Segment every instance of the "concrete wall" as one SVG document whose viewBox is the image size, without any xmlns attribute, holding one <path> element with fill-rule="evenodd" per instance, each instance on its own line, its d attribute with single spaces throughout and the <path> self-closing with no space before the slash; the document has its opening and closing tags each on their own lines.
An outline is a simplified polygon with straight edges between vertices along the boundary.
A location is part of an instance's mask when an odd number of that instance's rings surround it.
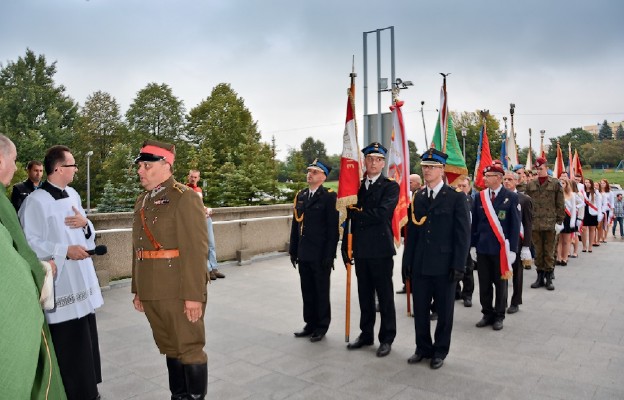
<svg viewBox="0 0 624 400">
<path fill-rule="evenodd" d="M 250 263 L 253 256 L 260 254 L 279 251 L 287 251 L 292 217 L 292 205 L 237 207 L 214 209 L 213 223 L 218 261 L 236 260 L 241 264 Z M 93 222 L 96 229 L 96 242 L 107 246 L 108 254 L 94 257 L 94 262 L 101 286 L 107 286 L 110 280 L 131 276 L 132 254 L 132 245 L 131 230 L 133 213 L 122 213 L 90 214 L 89 219 Z"/>
</svg>

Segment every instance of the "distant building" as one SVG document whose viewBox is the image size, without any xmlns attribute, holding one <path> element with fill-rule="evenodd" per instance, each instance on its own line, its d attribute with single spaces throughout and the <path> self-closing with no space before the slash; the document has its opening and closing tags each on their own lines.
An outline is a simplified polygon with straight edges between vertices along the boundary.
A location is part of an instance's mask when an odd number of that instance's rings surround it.
<svg viewBox="0 0 624 400">
<path fill-rule="evenodd" d="M 602 126 L 602 124 L 597 124 L 595 125 L 585 126 L 584 125 L 582 129 L 592 134 L 597 137 Z M 616 122 L 608 123 L 609 127 L 611 128 L 612 132 L 613 139 L 617 138 L 616 137 L 616 132 L 619 126 L 622 125 L 624 126 L 624 121 L 619 121 L 621 122 Z"/>
</svg>

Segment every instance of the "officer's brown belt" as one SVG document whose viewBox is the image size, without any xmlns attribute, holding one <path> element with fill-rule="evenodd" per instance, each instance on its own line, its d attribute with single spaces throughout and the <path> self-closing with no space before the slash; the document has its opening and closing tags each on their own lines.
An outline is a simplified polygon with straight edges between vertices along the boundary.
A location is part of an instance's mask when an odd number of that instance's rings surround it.
<svg viewBox="0 0 624 400">
<path fill-rule="evenodd" d="M 173 249 L 169 250 L 136 250 L 136 256 L 138 260 L 145 259 L 170 259 L 179 257 L 179 249 Z"/>
</svg>

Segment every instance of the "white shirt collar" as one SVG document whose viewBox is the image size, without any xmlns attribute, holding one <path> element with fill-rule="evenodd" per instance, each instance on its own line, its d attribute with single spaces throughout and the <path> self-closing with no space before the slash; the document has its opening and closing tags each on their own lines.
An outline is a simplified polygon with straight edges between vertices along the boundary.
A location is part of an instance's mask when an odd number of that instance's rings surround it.
<svg viewBox="0 0 624 400">
<path fill-rule="evenodd" d="M 430 189 L 428 185 L 427 188 L 427 195 L 429 195 L 428 191 L 433 190 L 433 197 L 435 198 L 443 186 L 445 182 L 441 181 L 434 187 Z"/>
</svg>

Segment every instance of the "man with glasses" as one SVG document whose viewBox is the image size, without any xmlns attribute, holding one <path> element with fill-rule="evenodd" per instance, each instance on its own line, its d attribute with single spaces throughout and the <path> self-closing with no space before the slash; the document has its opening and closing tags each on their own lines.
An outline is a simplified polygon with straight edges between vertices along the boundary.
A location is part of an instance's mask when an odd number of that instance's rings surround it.
<svg viewBox="0 0 624 400">
<path fill-rule="evenodd" d="M 385 165 L 385 157 L 388 150 L 378 142 L 374 142 L 361 150 L 365 157 L 366 171 L 359 190 L 357 205 L 349 206 L 347 217 L 350 221 L 353 240 L 353 253 L 358 286 L 358 294 L 361 313 L 360 322 L 361 333 L 355 342 L 349 343 L 347 347 L 350 350 L 374 345 L 374 328 L 376 316 L 375 301 L 375 292 L 379 299 L 379 309 L 381 320 L 378 337 L 380 344 L 376 354 L 379 358 L 389 355 L 396 333 L 396 317 L 392 277 L 393 265 L 393 257 L 396 253 L 393 238 L 391 223 L 394 210 L 398 202 L 399 186 L 395 181 L 384 176 L 382 172 Z M 342 241 L 342 256 L 345 264 L 350 261 L 347 255 L 347 240 L 346 231 Z"/>
<path fill-rule="evenodd" d="M 554 270 L 556 236 L 563 228 L 565 213 L 564 197 L 563 190 L 558 180 L 548 176 L 548 166 L 545 158 L 540 157 L 536 159 L 535 166 L 537 170 L 537 178 L 527 184 L 526 194 L 531 197 L 533 204 L 532 240 L 536 251 L 535 263 L 537 271 L 537 279 L 530 287 L 534 288 L 544 287 L 548 290 L 555 290 L 552 281 Z"/>
<path fill-rule="evenodd" d="M 511 278 L 511 264 L 515 261 L 519 240 L 521 220 L 517 194 L 508 190 L 502 186 L 504 171 L 500 164 L 494 163 L 484 169 L 485 188 L 474 201 L 472 212 L 472 226 L 471 255 L 477 264 L 482 319 L 475 325 L 480 328 L 491 325 L 494 331 L 503 329 L 503 323 L 507 306 L 508 279 Z"/>
<path fill-rule="evenodd" d="M 413 194 L 408 222 L 408 228 L 402 263 L 404 273 L 410 277 L 413 288 L 413 301 L 416 344 L 415 353 L 406 361 L 410 364 L 420 363 L 424 358 L 430 358 L 430 368 L 435 369 L 441 368 L 449 351 L 453 323 L 455 286 L 464 275 L 466 259 L 468 255 L 470 232 L 469 199 L 463 192 L 455 190 L 443 182 L 444 166 L 448 157 L 445 153 L 431 148 L 421 156 L 421 164 L 426 187 Z M 433 342 L 430 332 L 430 320 L 429 311 L 433 299 L 437 308 L 438 318 Z"/>
<path fill-rule="evenodd" d="M 175 145 L 151 140 L 146 140 L 136 160 L 141 185 L 146 191 L 139 196 L 135 205 L 133 228 L 133 260 L 131 292 L 135 294 L 133 304 L 136 310 L 145 313 L 152 330 L 154 339 L 161 353 L 166 355 L 171 399 L 204 399 L 207 392 L 207 356 L 203 349 L 205 342 L 204 314 L 207 300 L 208 273 L 206 267 L 208 256 L 208 236 L 203 203 L 193 190 L 173 178 L 173 167 L 175 159 Z"/>
<path fill-rule="evenodd" d="M 57 356 L 60 371 L 68 399 L 95 399 L 99 396 L 97 386 L 102 380 L 95 310 L 104 304 L 93 263 L 87 251 L 95 248 L 95 231 L 93 225 L 86 217 L 79 194 L 69 186 L 78 170 L 75 159 L 68 147 L 57 145 L 47 150 L 44 161 L 47 178 L 40 188 L 29 195 L 21 206 L 19 214 L 26 238 L 40 260 L 54 260 L 56 267 L 56 277 L 54 281 L 55 308 L 45 313 L 50 329 Z"/>
</svg>

